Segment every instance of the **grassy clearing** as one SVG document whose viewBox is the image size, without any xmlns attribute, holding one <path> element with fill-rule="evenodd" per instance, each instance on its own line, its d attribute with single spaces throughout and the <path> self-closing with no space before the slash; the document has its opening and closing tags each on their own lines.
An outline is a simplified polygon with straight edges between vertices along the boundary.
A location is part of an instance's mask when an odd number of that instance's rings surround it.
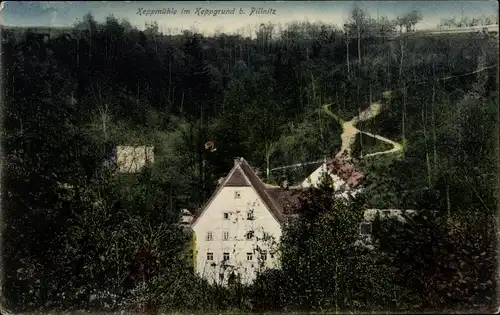
<svg viewBox="0 0 500 315">
<path fill-rule="evenodd" d="M 353 148 L 353 156 L 355 153 L 360 154 L 362 149 L 363 155 L 390 150 L 392 149 L 392 145 L 369 136 L 358 133 L 355 140 Z"/>
</svg>

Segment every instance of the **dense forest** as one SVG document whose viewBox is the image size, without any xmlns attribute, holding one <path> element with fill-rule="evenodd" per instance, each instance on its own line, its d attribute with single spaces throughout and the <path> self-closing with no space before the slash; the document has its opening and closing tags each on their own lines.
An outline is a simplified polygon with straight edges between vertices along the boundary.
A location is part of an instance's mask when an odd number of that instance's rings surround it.
<svg viewBox="0 0 500 315">
<path fill-rule="evenodd" d="M 2 158 L 3 262 L 2 305 L 16 311 L 60 309 L 113 309 L 152 305 L 158 310 L 248 311 L 291 310 L 491 310 L 496 304 L 496 194 L 498 187 L 498 37 L 483 32 L 456 35 L 404 36 L 397 24 L 383 17 L 376 21 L 360 10 L 353 10 L 344 28 L 314 23 L 295 23 L 279 30 L 274 24 L 260 25 L 253 39 L 237 34 L 202 35 L 185 30 L 181 35 L 162 34 L 154 23 L 141 30 L 111 16 L 100 24 L 89 14 L 73 28 L 53 34 L 36 30 L 2 29 L 2 91 L 3 95 Z M 196 212 L 214 191 L 218 179 L 231 169 L 234 157 L 243 157 L 259 170 L 264 181 L 279 184 L 284 178 L 294 183 L 302 180 L 318 165 L 265 173 L 267 169 L 331 157 L 339 150 L 341 126 L 324 112 L 325 103 L 339 117 L 348 120 L 377 100 L 386 107 L 379 116 L 360 125 L 360 129 L 378 134 L 403 144 L 402 154 L 360 158 L 384 145 L 369 137 L 357 137 L 354 163 L 365 173 L 365 192 L 349 205 L 334 199 L 328 185 L 302 192 L 302 201 L 292 205 L 300 217 L 285 228 L 282 244 L 282 269 L 266 271 L 251 287 L 235 284 L 227 288 L 212 286 L 195 276 L 189 262 L 190 235 L 176 225 L 183 207 Z M 378 219 L 375 250 L 354 247 L 359 221 L 366 207 L 433 210 L 414 217 L 410 226 Z M 115 174 L 105 163 L 117 145 L 154 145 L 156 162 L 138 174 Z M 211 153 L 203 148 L 206 141 L 214 141 L 217 150 Z M 410 32 L 421 17 L 417 16 L 407 27 Z"/>
</svg>

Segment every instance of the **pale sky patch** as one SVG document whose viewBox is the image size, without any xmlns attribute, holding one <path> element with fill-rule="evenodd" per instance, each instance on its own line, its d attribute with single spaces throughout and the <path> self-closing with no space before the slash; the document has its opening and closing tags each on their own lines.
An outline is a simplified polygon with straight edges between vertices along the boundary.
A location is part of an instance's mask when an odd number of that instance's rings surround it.
<svg viewBox="0 0 500 315">
<path fill-rule="evenodd" d="M 435 28 L 442 18 L 453 17 L 459 19 L 463 15 L 470 17 L 488 16 L 495 18 L 498 13 L 498 2 L 494 0 L 482 0 L 480 1 L 326 1 L 296 1 L 292 2 L 278 1 L 197 1 L 193 2 L 175 1 L 143 1 L 113 1 L 65 2 L 43 1 L 33 2 L 12 1 L 2 2 L 1 23 L 5 25 L 34 27 L 39 26 L 72 26 L 87 13 L 91 13 L 98 22 L 104 22 L 106 17 L 112 15 L 119 19 L 126 19 L 140 29 L 144 29 L 146 24 L 150 22 L 157 22 L 160 29 L 173 31 L 186 29 L 191 30 L 196 29 L 205 34 L 213 34 L 217 30 L 229 33 L 244 29 L 247 36 L 256 29 L 261 23 L 286 24 L 299 21 L 320 22 L 342 26 L 347 18 L 349 11 L 356 5 L 364 9 L 371 17 L 375 18 L 384 16 L 391 19 L 415 9 L 421 10 L 424 19 L 417 25 L 417 29 Z M 235 8 L 235 15 L 203 16 L 195 15 L 196 8 L 209 9 L 224 9 Z M 174 15 L 159 14 L 147 16 L 136 14 L 141 6 L 144 10 L 151 9 L 177 9 L 178 13 Z M 248 15 L 252 7 L 268 9 L 274 9 L 276 14 L 268 15 Z M 184 16 L 179 12 L 183 9 L 189 9 L 192 13 Z M 244 10 L 246 14 L 239 14 L 240 9 Z"/>
</svg>

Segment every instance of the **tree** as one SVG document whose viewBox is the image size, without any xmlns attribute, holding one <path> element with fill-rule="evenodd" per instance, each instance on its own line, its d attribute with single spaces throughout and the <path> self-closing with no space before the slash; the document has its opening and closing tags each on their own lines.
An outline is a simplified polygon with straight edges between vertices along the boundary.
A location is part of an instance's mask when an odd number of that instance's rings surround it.
<svg viewBox="0 0 500 315">
<path fill-rule="evenodd" d="M 347 24 L 350 31 L 356 34 L 358 50 L 358 56 L 359 64 L 363 63 L 362 62 L 361 51 L 361 37 L 365 34 L 367 25 L 367 21 L 368 19 L 365 12 L 359 7 L 355 7 L 350 13 L 348 18 L 348 22 Z"/>
<path fill-rule="evenodd" d="M 325 309 L 362 309 L 373 306 L 371 303 L 378 299 L 380 304 L 386 298 L 377 293 L 377 286 L 385 285 L 381 279 L 375 279 L 383 268 L 376 271 L 369 269 L 370 264 L 374 263 L 373 268 L 380 268 L 366 248 L 357 244 L 359 232 L 358 228 L 363 216 L 363 197 L 358 197 L 351 203 L 347 203 L 343 200 L 335 198 L 329 177 L 325 176 L 321 188 L 312 188 L 297 195 L 297 202 L 290 206 L 290 211 L 296 215 L 284 229 L 281 246 L 282 260 L 282 269 L 287 282 L 288 307 L 304 310 Z M 364 297 L 368 294 L 373 294 L 373 300 L 367 301 Z"/>
<path fill-rule="evenodd" d="M 347 75 L 349 79 L 350 77 L 350 60 L 349 55 L 350 57 L 349 51 L 349 47 L 352 37 L 351 33 L 350 32 L 350 26 L 347 24 L 345 24 L 344 27 L 345 36 L 346 54 L 347 71 Z"/>
<path fill-rule="evenodd" d="M 67 258 L 64 262 L 71 283 L 67 289 L 73 299 L 73 305 L 80 303 L 83 308 L 109 309 L 155 303 L 159 300 L 148 295 L 148 288 L 145 284 L 157 281 L 170 282 L 172 286 L 180 286 L 183 278 L 178 278 L 189 266 L 191 262 L 184 254 L 190 237 L 177 224 L 180 214 L 169 207 L 168 201 L 164 197 L 168 192 L 168 186 L 154 178 L 151 169 L 146 169 L 136 178 L 116 177 L 112 180 L 106 172 L 91 182 L 81 198 L 89 204 L 77 212 L 68 233 L 65 251 Z M 70 277 L 69 273 L 79 271 L 76 275 Z"/>
<path fill-rule="evenodd" d="M 383 253 L 387 260 L 387 264 L 398 268 L 392 280 L 394 284 L 411 288 L 409 292 L 397 292 L 401 305 L 400 310 L 429 311 L 440 309 L 452 310 L 463 309 L 479 311 L 489 311 L 493 309 L 495 303 L 493 298 L 496 279 L 494 262 L 496 255 L 494 248 L 497 241 L 494 224 L 486 215 L 476 212 L 461 213 L 451 216 L 438 212 L 423 211 L 413 216 L 406 216 L 406 223 L 389 219 L 376 221 L 373 227 L 376 250 Z"/>
<path fill-rule="evenodd" d="M 2 178 L 5 184 L 2 188 L 4 216 L 4 232 L 11 236 L 3 241 L 2 247 L 7 254 L 5 260 L 6 279 L 2 284 L 5 292 L 10 292 L 15 296 L 8 296 L 9 306 L 15 309 L 38 309 L 43 306 L 52 306 L 61 301 L 65 281 L 64 271 L 59 263 L 64 258 L 63 245 L 72 214 L 67 210 L 79 207 L 78 203 L 67 197 L 79 192 L 67 192 L 65 187 L 71 187 L 80 182 L 88 180 L 100 165 L 100 159 L 104 156 L 104 152 L 85 136 L 77 127 L 81 122 L 78 112 L 78 105 L 70 97 L 75 89 L 75 83 L 71 78 L 70 73 L 63 68 L 58 67 L 58 62 L 46 45 L 41 45 L 35 50 L 20 46 L 10 65 L 16 70 L 14 79 L 6 84 L 12 93 L 6 103 L 5 120 L 3 127 L 4 141 L 3 171 Z"/>
<path fill-rule="evenodd" d="M 408 24 L 410 27 L 409 31 L 411 31 L 413 28 L 413 31 L 415 31 L 415 27 L 417 23 L 421 21 L 423 17 L 421 12 L 417 10 L 413 10 L 412 12 L 408 13 L 407 18 Z M 408 32 L 408 29 L 407 30 Z"/>
<path fill-rule="evenodd" d="M 339 122 L 326 114 L 324 104 L 331 104 L 331 112 L 344 119 L 358 114 L 360 104 L 371 104 L 374 97 L 386 91 L 396 92 L 378 116 L 358 126 L 363 130 L 404 144 L 404 155 L 390 154 L 362 159 L 367 206 L 437 209 L 455 216 L 459 211 L 477 213 L 477 218 L 463 217 L 480 226 L 483 214 L 495 210 L 496 148 L 494 124 L 498 113 L 495 105 L 497 42 L 477 34 L 432 37 L 390 38 L 394 27 L 386 18 L 374 19 L 356 9 L 343 30 L 315 23 L 294 23 L 271 35 L 272 24 L 262 26 L 258 39 L 236 35 L 205 36 L 191 32 L 163 34 L 154 23 L 141 32 L 129 23 L 111 18 L 100 24 L 88 16 L 71 29 L 36 29 L 2 28 L 3 91 L 5 100 L 3 132 L 3 209 L 6 216 L 2 242 L 6 275 L 3 289 L 9 303 L 22 311 L 71 307 L 78 299 L 80 308 L 118 305 L 121 298 L 137 304 L 154 301 L 166 311 L 247 308 L 246 288 L 225 289 L 208 285 L 180 263 L 190 245 L 174 223 L 178 210 L 185 208 L 195 212 L 215 189 L 217 180 L 232 167 L 234 157 L 244 157 L 262 169 L 316 161 L 339 150 Z M 313 190 L 306 192 L 303 215 L 290 225 L 286 252 L 288 271 L 262 275 L 260 285 L 281 306 L 312 308 L 404 308 L 397 300 L 445 303 L 430 296 L 432 291 L 424 287 L 421 294 L 404 287 L 396 264 L 391 265 L 390 256 L 404 263 L 404 256 L 385 250 L 351 258 L 349 233 L 355 229 L 354 219 L 363 209 L 340 204 Z M 145 145 L 155 146 L 155 164 L 140 174 L 121 176 L 110 171 L 109 160 L 117 144 Z M 433 246 L 426 236 L 404 231 L 397 235 L 423 246 Z M 431 225 L 439 236 L 451 238 L 450 251 L 472 246 Z M 313 170 L 288 168 L 288 181 L 301 181 Z M 352 48 L 356 46 L 360 64 L 355 83 L 352 79 Z M 459 231 L 471 234 L 476 242 L 489 236 L 471 225 Z M 377 142 L 362 141 L 364 152 L 381 149 Z M 448 293 L 431 274 L 426 274 L 440 295 Z M 415 21 L 400 23 L 399 32 L 415 30 Z M 217 145 L 217 151 L 208 153 L 203 148 L 209 139 Z M 417 245 L 408 244 L 419 261 Z M 346 253 L 335 262 L 325 258 Z M 459 279 L 446 282 L 458 288 Z M 297 285 L 288 290 L 288 278 Z M 293 268 L 312 278 L 311 283 Z M 468 299 L 467 293 L 457 293 L 457 297 Z M 270 181 L 280 175 L 270 171 Z M 308 217 L 308 210 L 322 213 Z M 350 79 L 345 78 L 346 63 Z M 416 282 L 419 275 L 409 273 Z M 290 292 L 290 300 L 282 297 Z"/>
<path fill-rule="evenodd" d="M 402 34 L 403 30 L 403 26 L 405 26 L 406 27 L 408 23 L 407 20 L 407 16 L 403 16 L 401 17 L 397 17 L 396 20 L 396 24 L 399 26 L 400 30 L 400 34 Z"/>
</svg>

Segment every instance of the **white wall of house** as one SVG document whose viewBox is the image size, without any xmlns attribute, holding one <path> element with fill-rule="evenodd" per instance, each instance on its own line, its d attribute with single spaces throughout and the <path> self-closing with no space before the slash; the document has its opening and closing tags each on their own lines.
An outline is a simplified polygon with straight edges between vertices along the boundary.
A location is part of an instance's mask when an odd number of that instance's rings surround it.
<svg viewBox="0 0 500 315">
<path fill-rule="evenodd" d="M 327 167 L 326 163 L 324 163 L 320 166 L 314 171 L 301 183 L 301 187 L 318 187 L 321 181 L 321 179 L 324 173 L 329 173 Z M 341 186 L 345 183 L 341 178 L 336 175 L 330 173 L 330 176 L 332 179 L 336 189 Z"/>
<path fill-rule="evenodd" d="M 278 267 L 278 256 L 274 251 L 277 247 L 272 245 L 273 241 L 279 242 L 281 235 L 281 227 L 279 223 L 273 216 L 262 201 L 253 187 L 224 187 L 208 206 L 205 211 L 193 226 L 193 230 L 196 234 L 196 269 L 198 274 L 211 282 L 222 283 L 226 281 L 233 270 L 240 275 L 242 283 L 251 283 L 255 278 L 256 271 L 260 268 Z M 260 257 L 258 247 L 268 252 L 265 261 Z M 229 253 L 229 259 L 226 263 L 228 267 L 224 270 L 223 266 L 224 253 Z M 247 240 L 246 235 L 249 231 L 255 231 L 252 240 Z M 253 212 L 253 220 L 246 219 L 248 212 Z M 212 236 L 212 240 L 206 239 L 209 232 Z M 210 252 L 213 256 L 211 261 L 208 256 Z M 224 274 L 224 281 L 220 277 L 220 273 Z M 228 216 L 226 220 L 224 216 L 225 212 Z M 251 253 L 251 257 L 246 256 Z"/>
<path fill-rule="evenodd" d="M 357 193 L 361 192 L 362 188 L 358 188 L 354 189 L 348 188 L 346 182 L 338 176 L 328 171 L 326 163 L 324 163 L 319 167 L 312 173 L 302 182 L 300 186 L 304 188 L 311 187 L 318 187 L 324 174 L 329 174 L 333 182 L 336 194 L 340 197 L 347 199 L 349 195 L 355 196 Z"/>
<path fill-rule="evenodd" d="M 154 147 L 140 146 L 117 146 L 116 155 L 117 153 L 117 161 L 118 171 L 122 173 L 134 173 L 138 172 L 148 163 L 154 163 Z"/>
</svg>

